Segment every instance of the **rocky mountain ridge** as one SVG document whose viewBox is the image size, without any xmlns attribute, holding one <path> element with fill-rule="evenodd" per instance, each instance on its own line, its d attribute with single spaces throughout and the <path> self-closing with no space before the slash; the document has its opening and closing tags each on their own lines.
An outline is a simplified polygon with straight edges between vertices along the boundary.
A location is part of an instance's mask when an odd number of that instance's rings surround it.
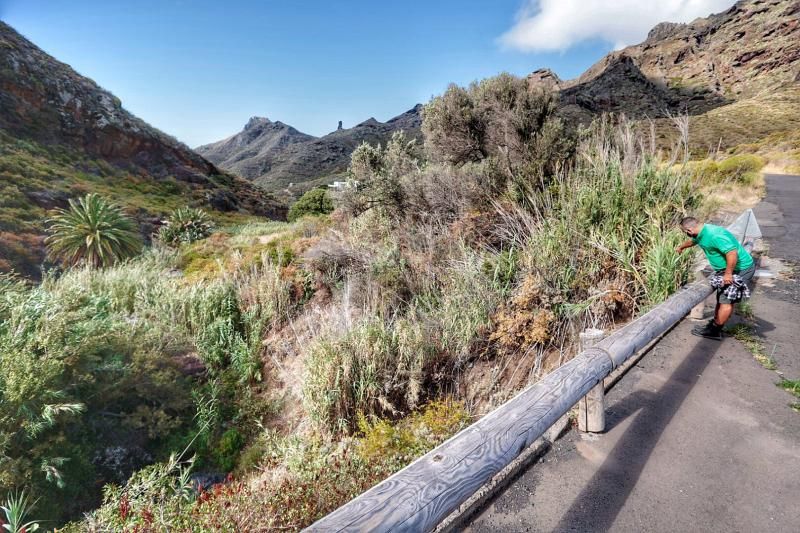
<svg viewBox="0 0 800 533">
<path fill-rule="evenodd" d="M 686 111 L 696 114 L 800 81 L 800 0 L 741 0 L 724 12 L 695 20 L 687 24 L 664 22 L 654 27 L 644 42 L 608 54 L 576 79 L 565 81 L 546 68 L 535 71 L 527 77 L 531 87 L 559 91 L 566 115 L 580 119 L 601 112 L 623 112 L 635 116 L 663 116 L 666 111 Z"/>
<path fill-rule="evenodd" d="M 258 117 L 251 118 L 242 131 L 224 140 L 198 147 L 196 151 L 221 167 L 237 174 L 269 190 L 281 191 L 294 196 L 309 188 L 342 175 L 348 166 L 351 152 L 362 142 L 385 144 L 395 131 L 403 130 L 411 137 L 420 137 L 422 105 L 417 105 L 408 111 L 383 123 L 371 117 L 351 128 L 339 129 L 319 138 L 302 133 L 288 125 Z"/>
</svg>

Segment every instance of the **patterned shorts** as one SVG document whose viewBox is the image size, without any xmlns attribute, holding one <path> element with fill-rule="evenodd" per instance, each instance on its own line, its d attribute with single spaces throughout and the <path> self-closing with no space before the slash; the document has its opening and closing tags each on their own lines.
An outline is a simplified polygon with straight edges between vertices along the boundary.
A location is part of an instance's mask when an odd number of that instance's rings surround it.
<svg viewBox="0 0 800 533">
<path fill-rule="evenodd" d="M 725 294 L 726 287 L 716 289 L 717 298 L 717 302 L 723 304 L 734 304 L 739 302 L 742 298 L 732 299 Z M 749 268 L 739 272 L 733 272 L 737 275 L 746 283 L 749 284 L 753 277 L 756 269 L 755 264 Z"/>
</svg>

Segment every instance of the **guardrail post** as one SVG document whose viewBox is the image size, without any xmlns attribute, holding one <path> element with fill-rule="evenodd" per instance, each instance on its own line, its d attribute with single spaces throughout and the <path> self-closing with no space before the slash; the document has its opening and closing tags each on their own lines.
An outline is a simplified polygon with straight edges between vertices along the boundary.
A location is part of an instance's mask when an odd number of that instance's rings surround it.
<svg viewBox="0 0 800 533">
<path fill-rule="evenodd" d="M 704 300 L 692 308 L 689 315 L 691 319 L 702 320 L 705 316 L 705 312 L 706 304 Z"/>
<path fill-rule="evenodd" d="M 578 419 L 578 430 L 585 432 L 603 432 L 605 428 L 605 406 L 604 399 L 605 393 L 602 379 L 595 387 L 590 390 L 588 394 L 581 399 L 578 404 L 579 408 Z M 581 351 L 594 346 L 604 338 L 605 334 L 603 330 L 590 328 L 579 334 Z"/>
<path fill-rule="evenodd" d="M 689 318 L 695 320 L 702 320 L 705 316 L 708 298 L 706 298 L 693 307 L 692 308 L 689 313 Z M 703 271 L 694 271 L 694 281 L 705 281 L 706 277 L 703 273 Z"/>
</svg>

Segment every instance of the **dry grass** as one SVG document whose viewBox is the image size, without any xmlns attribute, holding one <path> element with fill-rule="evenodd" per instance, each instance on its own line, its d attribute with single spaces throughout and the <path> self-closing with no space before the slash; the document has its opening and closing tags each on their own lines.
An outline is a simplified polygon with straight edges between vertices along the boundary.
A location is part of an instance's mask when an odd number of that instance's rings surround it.
<svg viewBox="0 0 800 533">
<path fill-rule="evenodd" d="M 751 353 L 756 361 L 766 369 L 771 370 L 775 370 L 777 366 L 773 358 L 766 353 L 763 343 L 752 327 L 746 324 L 741 323 L 733 326 L 726 331 L 742 343 Z"/>
<path fill-rule="evenodd" d="M 704 211 L 709 215 L 720 212 L 731 213 L 738 213 L 746 209 L 754 207 L 764 196 L 766 192 L 765 180 L 763 173 L 758 173 L 751 183 L 746 184 L 729 181 L 713 184 L 707 184 L 701 187 L 705 200 Z"/>
<path fill-rule="evenodd" d="M 800 122 L 800 85 L 794 84 L 784 88 L 716 108 L 704 114 L 690 117 L 690 148 L 694 157 L 705 157 L 710 154 L 732 150 L 738 146 L 761 142 L 775 135 L 769 143 L 777 141 L 785 135 L 796 136 Z M 659 145 L 669 149 L 674 145 L 676 138 L 675 128 L 669 119 L 656 119 L 655 124 Z"/>
</svg>

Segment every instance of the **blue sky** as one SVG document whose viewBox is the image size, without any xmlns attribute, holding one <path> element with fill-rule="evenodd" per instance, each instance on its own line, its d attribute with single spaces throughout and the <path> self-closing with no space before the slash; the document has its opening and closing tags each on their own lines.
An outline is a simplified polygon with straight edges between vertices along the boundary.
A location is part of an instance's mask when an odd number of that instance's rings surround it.
<svg viewBox="0 0 800 533">
<path fill-rule="evenodd" d="M 570 9 L 571 0 L 546 0 L 340 1 L 78 0 L 0 0 L 0 18 L 52 55 L 117 95 L 128 110 L 191 146 L 219 140 L 240 130 L 249 117 L 257 115 L 283 121 L 313 135 L 323 135 L 335 129 L 339 119 L 348 127 L 373 116 L 382 122 L 443 91 L 450 82 L 462 84 L 504 71 L 522 75 L 547 65 L 564 78 L 575 77 L 615 46 L 627 43 L 608 36 L 620 34 L 618 16 L 604 23 L 596 18 L 606 12 L 603 1 L 589 0 L 598 16 L 587 13 L 579 1 Z M 680 11 L 687 2 L 708 15 L 707 4 L 733 3 L 727 0 L 662 0 L 677 10 L 657 14 L 672 19 L 697 15 Z M 623 32 L 626 41 L 637 41 L 653 23 L 648 21 L 630 21 Z M 583 31 L 568 31 L 572 9 L 589 19 Z M 542 24 L 552 33 L 542 33 Z"/>
</svg>

